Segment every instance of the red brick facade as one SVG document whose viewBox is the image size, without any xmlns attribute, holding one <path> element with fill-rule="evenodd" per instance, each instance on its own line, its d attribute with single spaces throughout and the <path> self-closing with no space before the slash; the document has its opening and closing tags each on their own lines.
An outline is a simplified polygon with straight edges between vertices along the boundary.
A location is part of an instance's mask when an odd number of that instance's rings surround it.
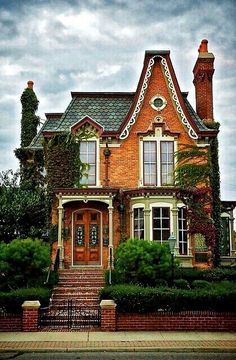
<svg viewBox="0 0 236 360">
<path fill-rule="evenodd" d="M 56 249 L 60 249 L 60 267 L 68 268 L 72 266 L 85 265 L 97 265 L 108 268 L 113 256 L 113 250 L 125 239 L 137 237 L 138 232 L 134 230 L 143 222 L 140 238 L 147 240 L 167 241 L 154 234 L 153 223 L 154 210 L 159 209 L 168 211 L 168 226 L 169 236 L 172 232 L 177 239 L 176 252 L 184 266 L 195 266 L 195 240 L 190 236 L 181 240 L 178 218 L 179 209 L 184 207 L 183 201 L 179 200 L 173 181 L 166 180 L 175 166 L 174 153 L 184 145 L 199 145 L 208 151 L 209 139 L 216 136 L 217 132 L 206 127 L 201 119 L 213 119 L 212 87 L 213 63 L 214 56 L 208 52 L 207 45 L 203 40 L 194 71 L 194 83 L 196 88 L 197 106 L 197 115 L 188 102 L 186 93 L 181 92 L 170 58 L 170 51 L 146 51 L 142 73 L 135 93 L 72 93 L 73 100 L 60 121 L 63 129 L 67 126 L 70 132 L 75 133 L 81 129 L 93 129 L 93 136 L 90 140 L 96 148 L 92 167 L 96 169 L 92 185 L 83 188 L 53 189 L 55 194 L 52 211 L 52 224 L 58 225 L 58 234 L 54 240 L 52 257 L 55 258 Z M 155 160 L 150 160 L 150 154 L 144 152 L 144 144 L 155 145 Z M 205 248 L 206 258 L 200 266 L 207 267 L 211 265 L 211 251 Z M 162 155 L 162 143 L 172 144 L 172 154 Z M 122 102 L 130 105 L 118 124 L 117 119 L 123 106 Z M 93 220 L 84 222 L 84 218 L 88 218 L 88 212 L 92 212 L 97 213 L 97 223 Z M 135 222 L 134 216 L 137 208 L 141 209 L 142 219 Z M 87 114 L 81 118 L 80 104 Z M 91 247 L 92 232 L 97 239 Z M 43 131 L 44 136 L 50 137 L 50 131 Z M 104 119 L 108 115 L 108 120 L 104 121 L 102 113 L 98 119 L 98 114 L 104 112 Z M 169 162 L 173 165 L 164 165 L 165 161 Z M 173 166 L 172 170 L 166 170 L 168 166 Z M 97 255 L 97 262 L 91 252 Z M 145 159 L 149 156 L 149 164 Z M 167 172 L 166 178 L 161 176 Z M 153 180 L 147 181 L 145 176 Z M 51 136 L 55 134 L 52 129 Z"/>
</svg>

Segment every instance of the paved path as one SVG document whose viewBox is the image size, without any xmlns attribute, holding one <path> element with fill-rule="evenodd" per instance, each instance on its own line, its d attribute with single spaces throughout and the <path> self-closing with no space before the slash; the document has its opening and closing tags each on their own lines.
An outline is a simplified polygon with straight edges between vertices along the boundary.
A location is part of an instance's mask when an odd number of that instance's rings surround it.
<svg viewBox="0 0 236 360">
<path fill-rule="evenodd" d="M 199 351 L 204 350 L 236 352 L 236 332 L 229 333 L 223 332 L 178 332 L 150 331 L 144 332 L 97 332 L 93 331 L 91 332 L 34 332 L 29 333 L 25 332 L 0 332 L 0 351 L 20 350 L 37 351 L 45 350 L 60 351 L 91 350 L 95 351 L 108 350 L 115 350 L 119 351 L 124 350 L 132 351 L 139 350 L 154 350 L 163 351 L 172 350 Z"/>
</svg>

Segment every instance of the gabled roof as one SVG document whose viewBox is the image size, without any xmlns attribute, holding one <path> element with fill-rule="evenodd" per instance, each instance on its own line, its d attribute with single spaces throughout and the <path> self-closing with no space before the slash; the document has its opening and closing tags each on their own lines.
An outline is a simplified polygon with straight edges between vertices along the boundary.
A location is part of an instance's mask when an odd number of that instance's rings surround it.
<svg viewBox="0 0 236 360">
<path fill-rule="evenodd" d="M 128 137 L 130 129 L 135 122 L 142 105 L 145 94 L 155 61 L 160 61 L 168 86 L 173 102 L 185 128 L 191 138 L 197 139 L 199 135 L 209 136 L 215 134 L 216 131 L 208 128 L 199 117 L 190 104 L 187 99 L 187 93 L 181 91 L 169 56 L 170 52 L 164 50 L 160 51 L 148 50 L 145 54 L 143 69 L 138 84 L 136 92 L 71 92 L 72 99 L 66 110 L 63 114 L 57 113 L 46 114 L 47 119 L 37 135 L 33 140 L 29 147 L 38 148 L 42 147 L 43 133 L 48 135 L 51 133 L 64 132 L 68 132 L 84 118 L 89 118 L 103 130 L 102 136 L 115 136 L 124 139 Z"/>
</svg>

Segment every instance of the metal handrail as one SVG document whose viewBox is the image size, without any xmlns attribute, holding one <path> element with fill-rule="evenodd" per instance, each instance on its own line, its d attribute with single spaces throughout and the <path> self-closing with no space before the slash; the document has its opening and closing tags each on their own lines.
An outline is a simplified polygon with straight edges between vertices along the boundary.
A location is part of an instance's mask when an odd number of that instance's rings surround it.
<svg viewBox="0 0 236 360">
<path fill-rule="evenodd" d="M 44 281 L 44 285 L 48 284 L 52 271 L 53 272 L 57 271 L 59 267 L 60 250 L 58 247 L 56 253 L 55 261 L 51 261 L 47 274 L 47 277 L 45 283 Z"/>
</svg>

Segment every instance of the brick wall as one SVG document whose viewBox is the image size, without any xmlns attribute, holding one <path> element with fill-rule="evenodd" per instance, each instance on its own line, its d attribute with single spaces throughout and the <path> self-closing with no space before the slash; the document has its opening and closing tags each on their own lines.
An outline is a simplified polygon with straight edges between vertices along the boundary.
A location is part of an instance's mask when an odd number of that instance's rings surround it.
<svg viewBox="0 0 236 360">
<path fill-rule="evenodd" d="M 22 315 L 20 314 L 1 314 L 0 317 L 0 331 L 4 332 L 5 331 L 9 332 L 10 331 L 21 331 L 22 329 Z"/>
<path fill-rule="evenodd" d="M 207 311 L 198 312 L 198 311 L 193 312 L 187 311 L 189 312 L 172 313 L 160 312 L 156 313 L 142 314 L 133 313 L 128 314 L 124 313 L 118 313 L 117 316 L 116 330 L 120 331 L 131 330 L 135 331 L 142 330 L 152 331 L 150 330 L 176 331 L 180 330 L 184 331 L 188 330 L 209 331 L 236 331 L 236 313 L 219 313 Z"/>
</svg>

